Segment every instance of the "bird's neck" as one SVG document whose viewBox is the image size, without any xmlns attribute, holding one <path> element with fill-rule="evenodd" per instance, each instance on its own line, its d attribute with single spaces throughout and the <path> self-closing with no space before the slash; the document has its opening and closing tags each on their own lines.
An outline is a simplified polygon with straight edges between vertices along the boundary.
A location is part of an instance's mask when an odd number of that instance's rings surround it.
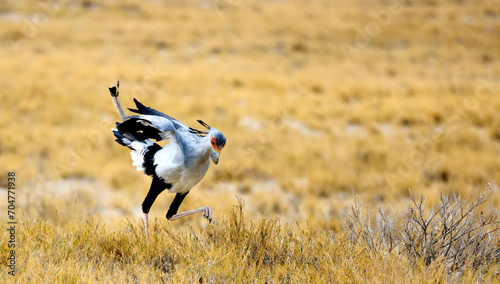
<svg viewBox="0 0 500 284">
<path fill-rule="evenodd" d="M 203 146 L 205 146 L 201 148 L 203 148 L 210 154 L 211 154 L 213 150 L 213 145 L 212 147 L 211 140 L 212 136 L 210 135 L 206 135 L 203 140 Z"/>
<path fill-rule="evenodd" d="M 197 151 L 199 151 L 197 156 L 205 158 L 210 156 L 213 150 L 213 148 L 211 144 L 211 137 L 209 134 L 202 139 L 199 147 L 197 147 Z"/>
</svg>

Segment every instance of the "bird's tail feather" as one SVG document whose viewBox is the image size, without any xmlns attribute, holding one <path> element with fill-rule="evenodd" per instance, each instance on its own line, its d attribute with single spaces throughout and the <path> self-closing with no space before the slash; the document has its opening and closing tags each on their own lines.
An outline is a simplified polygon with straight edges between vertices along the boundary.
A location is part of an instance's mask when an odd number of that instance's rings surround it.
<svg viewBox="0 0 500 284">
<path fill-rule="evenodd" d="M 132 142 L 131 140 L 126 138 L 122 133 L 115 129 L 112 129 L 113 132 L 116 138 L 116 140 L 115 141 L 121 145 L 129 148 L 133 150 L 130 146 Z"/>
</svg>

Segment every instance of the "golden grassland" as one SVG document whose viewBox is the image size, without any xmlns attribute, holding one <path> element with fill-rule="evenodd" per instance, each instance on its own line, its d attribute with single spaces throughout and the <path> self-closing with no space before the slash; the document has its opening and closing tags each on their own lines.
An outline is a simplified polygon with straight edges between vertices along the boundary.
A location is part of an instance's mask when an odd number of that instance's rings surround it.
<svg viewBox="0 0 500 284">
<path fill-rule="evenodd" d="M 65 260 L 79 268 L 54 274 L 55 280 L 86 278 L 97 271 L 108 281 L 139 264 L 144 275 L 154 270 L 151 255 L 178 246 L 175 240 L 181 237 L 190 252 L 204 251 L 195 257 L 172 252 L 159 257 L 173 257 L 178 264 L 168 280 L 198 280 L 207 268 L 200 263 L 216 257 L 224 267 L 242 267 L 233 262 L 248 258 L 233 239 L 226 237 L 225 248 L 219 248 L 210 234 L 223 234 L 237 196 L 245 201 L 246 224 L 264 218 L 280 218 L 284 228 L 298 224 L 315 232 L 296 230 L 290 239 L 318 238 L 305 249 L 333 260 L 320 270 L 334 278 L 308 270 L 313 264 L 302 265 L 297 259 L 283 260 L 279 269 L 254 265 L 252 272 L 222 273 L 227 281 L 250 279 L 250 275 L 271 275 L 272 280 L 285 278 L 288 264 L 308 272 L 290 276 L 293 281 L 310 274 L 322 281 L 357 282 L 372 278 L 377 282 L 411 279 L 443 279 L 439 268 L 418 267 L 409 272 L 405 263 L 380 262 L 392 267 L 379 267 L 377 261 L 358 251 L 343 251 L 343 236 L 329 233 L 338 231 L 341 212 L 351 206 L 357 193 L 369 203 L 400 208 L 408 202 L 409 191 L 427 196 L 430 204 L 436 203 L 440 193 L 458 192 L 465 195 L 489 182 L 498 189 L 500 145 L 500 4 L 499 0 L 470 1 L 327 1 L 111 1 L 9 1 L 0 3 L 0 128 L 0 182 L 6 184 L 8 170 L 17 172 L 17 204 L 26 217 L 20 237 L 26 253 L 38 245 L 42 251 L 62 242 L 82 250 L 83 259 L 69 257 L 63 247 L 50 265 L 59 270 Z M 146 247 L 143 239 L 128 244 L 139 225 L 127 230 L 123 220 L 140 216 L 140 206 L 151 179 L 132 168 L 128 150 L 115 143 L 110 129 L 118 119 L 106 88 L 119 79 L 122 104 L 131 108 L 133 97 L 194 127 L 198 118 L 223 131 L 228 141 L 218 166 L 212 166 L 203 181 L 187 197 L 180 210 L 209 205 L 214 209 L 216 224 L 199 237 L 195 232 L 207 226 L 202 216 L 194 216 L 169 224 L 164 217 L 173 196 L 162 194 L 150 212 L 159 219 L 152 247 Z M 114 262 L 104 262 L 116 256 L 106 244 L 116 242 L 131 254 L 141 251 L 136 258 L 121 261 L 110 276 L 104 274 Z M 40 259 L 25 257 L 24 267 L 42 269 L 34 263 L 50 256 L 40 253 Z M 94 229 L 83 220 L 99 216 L 103 223 Z M 491 204 L 498 207 L 500 200 L 495 192 Z M 7 203 L 1 202 L 0 208 L 6 212 Z M 90 247 L 88 238 L 98 238 Z M 43 234 L 56 238 L 43 240 Z M 119 277 L 134 277 L 131 273 Z"/>
<path fill-rule="evenodd" d="M 22 267 L 16 281 L 22 283 L 32 282 L 69 283 L 248 283 L 418 283 L 428 282 L 443 283 L 453 280 L 466 282 L 481 281 L 488 283 L 499 281 L 497 266 L 485 267 L 478 271 L 467 269 L 460 273 L 447 270 L 440 259 L 427 266 L 423 260 L 412 261 L 396 253 L 373 253 L 358 245 L 350 245 L 346 235 L 309 227 L 283 225 L 276 219 L 265 219 L 245 225 L 241 202 L 231 213 L 230 217 L 222 223 L 211 226 L 202 231 L 180 232 L 172 223 L 165 225 L 155 220 L 147 243 L 141 224 L 127 219 L 127 227 L 120 231 L 110 231 L 96 217 L 84 220 L 73 219 L 65 226 L 55 226 L 49 222 L 28 220 L 22 217 L 20 222 L 19 263 Z M 5 240 L 8 236 L 5 225 L 1 224 L 1 237 Z M 4 275 L 3 279 L 10 280 L 9 276 Z M 8 265 L 3 258 L 2 265 Z M 2 246 L 3 254 L 7 250 Z"/>
</svg>

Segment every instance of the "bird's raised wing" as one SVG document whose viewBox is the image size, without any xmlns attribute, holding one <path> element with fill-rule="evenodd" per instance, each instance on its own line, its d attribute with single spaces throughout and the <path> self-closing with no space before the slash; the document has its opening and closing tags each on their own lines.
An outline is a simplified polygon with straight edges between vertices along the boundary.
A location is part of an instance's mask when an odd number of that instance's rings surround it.
<svg viewBox="0 0 500 284">
<path fill-rule="evenodd" d="M 131 111 L 142 115 L 149 115 L 161 117 L 165 118 L 172 122 L 173 126 L 177 129 L 184 128 L 188 128 L 187 126 L 174 118 L 161 112 L 151 108 L 144 105 L 134 98 L 134 101 L 136 105 L 137 109 L 127 108 Z"/>
<path fill-rule="evenodd" d="M 157 141 L 166 140 L 170 138 L 175 137 L 176 133 L 176 128 L 171 120 L 165 117 L 153 115 L 137 115 L 133 116 L 129 116 L 128 119 L 121 123 L 117 123 L 117 128 L 121 132 L 129 134 L 135 138 L 136 140 L 143 141 L 147 139 L 154 139 Z"/>
<path fill-rule="evenodd" d="M 199 136 L 203 136 L 207 134 L 207 132 L 198 130 L 193 128 L 189 127 L 178 120 L 168 115 L 144 105 L 134 98 L 134 102 L 136 105 L 137 109 L 127 108 L 131 111 L 142 115 L 147 115 L 160 117 L 165 118 L 170 121 L 175 129 L 188 132 L 195 134 Z M 160 123 L 164 126 L 169 126 L 168 123 Z"/>
<path fill-rule="evenodd" d="M 189 127 L 187 132 L 185 129 L 177 129 L 172 121 L 166 117 L 151 115 L 138 115 L 136 116 L 131 116 L 122 123 L 117 123 L 117 127 L 120 132 L 123 133 L 124 137 L 131 136 L 137 140 L 142 141 L 150 139 L 155 139 L 158 141 L 170 139 L 170 143 L 177 143 L 184 158 L 184 164 L 189 164 L 193 145 L 193 141 L 192 138 L 200 137 L 199 135 L 189 132 Z"/>
</svg>

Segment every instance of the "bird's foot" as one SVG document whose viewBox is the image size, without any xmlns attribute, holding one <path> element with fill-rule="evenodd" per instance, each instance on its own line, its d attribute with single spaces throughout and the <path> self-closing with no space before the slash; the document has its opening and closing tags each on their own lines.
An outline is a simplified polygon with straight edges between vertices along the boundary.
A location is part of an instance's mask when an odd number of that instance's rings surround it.
<svg viewBox="0 0 500 284">
<path fill-rule="evenodd" d="M 213 214 L 212 210 L 209 206 L 205 206 L 204 209 L 203 214 L 204 218 L 206 218 L 209 222 L 210 223 L 212 222 L 212 218 Z"/>
</svg>

